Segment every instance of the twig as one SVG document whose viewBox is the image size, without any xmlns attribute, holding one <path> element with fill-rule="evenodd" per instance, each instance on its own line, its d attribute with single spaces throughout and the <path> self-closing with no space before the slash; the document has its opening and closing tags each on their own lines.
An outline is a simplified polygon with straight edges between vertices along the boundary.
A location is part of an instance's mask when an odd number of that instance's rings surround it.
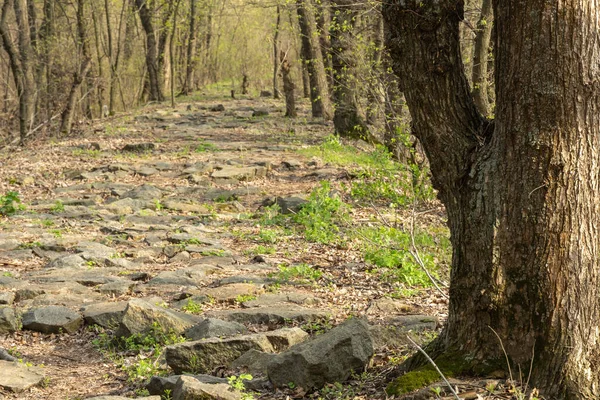
<svg viewBox="0 0 600 400">
<path fill-rule="evenodd" d="M 413 346 L 415 346 L 418 351 L 423 354 L 426 358 L 436 370 L 437 372 L 442 378 L 453 394 L 455 398 L 455 399 L 460 400 L 462 400 L 461 399 L 456 392 L 445 376 L 438 367 L 432 358 L 415 342 L 407 335 L 407 339 L 411 342 Z"/>
<path fill-rule="evenodd" d="M 499 341 L 501 346 L 501 348 L 505 356 L 506 361 L 509 372 L 509 375 L 511 382 L 514 382 L 511 368 L 507 353 L 503 345 L 503 343 L 500 337 L 496 331 L 490 326 L 488 324 L 488 328 L 495 334 Z"/>
</svg>

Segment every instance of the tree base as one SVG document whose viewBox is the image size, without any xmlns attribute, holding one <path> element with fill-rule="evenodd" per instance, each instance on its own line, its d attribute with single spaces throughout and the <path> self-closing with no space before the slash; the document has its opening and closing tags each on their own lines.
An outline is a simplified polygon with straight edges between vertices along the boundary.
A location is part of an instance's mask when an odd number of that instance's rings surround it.
<svg viewBox="0 0 600 400">
<path fill-rule="evenodd" d="M 452 378 L 462 376 L 488 376 L 493 375 L 497 377 L 500 373 L 505 374 L 506 365 L 505 360 L 477 360 L 461 351 L 443 348 L 442 340 L 438 338 L 425 347 L 425 351 L 434 361 L 436 365 L 446 378 Z M 433 365 L 419 351 L 398 367 L 397 373 L 402 374 L 390 382 L 386 389 L 386 394 L 399 396 L 425 387 L 443 379 Z"/>
</svg>

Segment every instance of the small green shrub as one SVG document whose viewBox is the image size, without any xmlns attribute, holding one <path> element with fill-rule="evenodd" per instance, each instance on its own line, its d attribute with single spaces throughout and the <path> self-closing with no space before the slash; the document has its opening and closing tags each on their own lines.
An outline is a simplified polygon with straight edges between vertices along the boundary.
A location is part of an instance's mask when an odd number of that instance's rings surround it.
<svg viewBox="0 0 600 400">
<path fill-rule="evenodd" d="M 337 195 L 331 195 L 331 186 L 329 182 L 323 181 L 320 186 L 314 189 L 309 197 L 308 201 L 298 213 L 293 216 L 293 220 L 304 227 L 304 231 L 305 237 L 308 241 L 325 244 L 329 244 L 338 241 L 339 226 L 346 217 L 347 219 L 348 207 Z"/>
<path fill-rule="evenodd" d="M 5 216 L 9 216 L 14 214 L 20 209 L 20 205 L 21 201 L 19 193 L 14 191 L 7 191 L 4 195 L 0 196 L 0 215 Z"/>
<path fill-rule="evenodd" d="M 56 200 L 54 204 L 50 209 L 51 212 L 56 213 L 61 213 L 65 211 L 65 208 L 63 202 L 60 200 Z"/>
<path fill-rule="evenodd" d="M 307 264 L 298 264 L 293 266 L 279 265 L 279 271 L 276 275 L 277 279 L 285 282 L 292 281 L 296 281 L 300 283 L 314 283 L 322 277 L 322 272 L 318 270 Z"/>
<path fill-rule="evenodd" d="M 185 312 L 193 314 L 198 314 L 202 313 L 203 309 L 201 304 L 196 302 L 192 299 L 188 299 L 186 303 L 181 309 Z"/>
</svg>

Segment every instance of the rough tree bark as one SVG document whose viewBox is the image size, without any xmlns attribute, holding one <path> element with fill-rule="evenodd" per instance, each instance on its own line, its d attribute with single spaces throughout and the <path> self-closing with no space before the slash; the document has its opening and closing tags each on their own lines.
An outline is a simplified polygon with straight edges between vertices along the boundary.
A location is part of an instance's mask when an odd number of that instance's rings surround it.
<svg viewBox="0 0 600 400">
<path fill-rule="evenodd" d="M 600 148 L 600 46 L 599 35 L 600 8 L 582 0 L 499 0 L 494 2 L 495 43 L 496 119 L 491 124 L 477 112 L 463 69 L 459 46 L 459 23 L 463 15 L 462 1 L 391 0 L 383 5 L 387 29 L 386 40 L 412 117 L 413 133 L 419 138 L 430 161 L 433 182 L 447 210 L 453 248 L 448 322 L 441 336 L 427 349 L 434 358 L 463 355 L 461 369 L 473 372 L 504 358 L 496 331 L 512 363 L 527 372 L 533 366 L 530 385 L 540 388 L 547 399 L 600 399 L 600 377 L 598 359 L 600 348 L 600 226 L 599 178 Z M 389 389 L 398 390 L 402 376 Z M 419 364 L 417 356 L 408 364 Z"/>
<path fill-rule="evenodd" d="M 281 64 L 281 68 L 284 92 L 286 105 L 286 117 L 295 118 L 297 114 L 295 102 L 295 85 L 291 77 L 291 67 L 284 52 L 281 52 L 280 56 Z"/>
<path fill-rule="evenodd" d="M 333 72 L 331 56 L 331 40 L 330 36 L 331 18 L 332 20 L 330 9 L 331 9 L 330 0 L 317 0 L 317 16 L 316 20 L 319 37 L 319 42 L 329 90 L 330 90 L 330 95 L 332 95 L 331 91 L 333 90 L 334 84 Z"/>
<path fill-rule="evenodd" d="M 332 13 L 334 17 L 331 30 L 331 54 L 334 82 L 333 95 L 335 106 L 335 111 L 333 120 L 336 133 L 341 136 L 347 137 L 364 138 L 370 134 L 366 125 L 364 114 L 359 108 L 356 71 L 355 54 L 356 41 L 354 35 L 355 23 L 362 6 L 353 0 L 332 0 Z"/>
<path fill-rule="evenodd" d="M 481 8 L 480 18 L 477 25 L 477 30 L 473 50 L 472 84 L 473 88 L 472 92 L 475 103 L 478 109 L 483 116 L 488 116 L 490 112 L 490 106 L 488 96 L 488 55 L 490 46 L 493 22 L 492 0 L 483 0 Z"/>
<path fill-rule="evenodd" d="M 301 34 L 301 50 L 303 61 L 305 62 L 309 77 L 310 89 L 310 94 L 312 109 L 312 116 L 318 118 L 331 119 L 332 115 L 332 110 L 321 51 L 315 35 L 316 25 L 314 7 L 311 0 L 296 0 L 298 17 Z"/>
<path fill-rule="evenodd" d="M 155 31 L 152 19 L 152 13 L 147 4 L 146 0 L 135 0 L 140 18 L 146 37 L 146 64 L 148 75 L 148 79 L 149 101 L 163 101 L 164 99 L 161 82 L 161 70 L 158 59 L 158 50 Z"/>
</svg>

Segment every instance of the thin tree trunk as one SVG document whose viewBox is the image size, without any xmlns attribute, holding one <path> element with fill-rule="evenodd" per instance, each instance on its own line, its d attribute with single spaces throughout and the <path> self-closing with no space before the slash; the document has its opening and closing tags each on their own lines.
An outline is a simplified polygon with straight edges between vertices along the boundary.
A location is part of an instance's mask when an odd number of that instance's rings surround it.
<svg viewBox="0 0 600 400">
<path fill-rule="evenodd" d="M 278 77 L 280 64 L 279 55 L 279 38 L 281 19 L 281 13 L 280 6 L 281 5 L 277 4 L 276 9 L 276 22 L 273 43 L 273 96 L 276 100 L 280 98 L 278 83 Z"/>
<path fill-rule="evenodd" d="M 77 94 L 81 86 L 84 82 L 91 67 L 91 57 L 88 44 L 86 20 L 84 13 L 84 8 L 85 0 L 77 0 L 77 36 L 78 42 L 77 46 L 81 54 L 81 63 L 77 71 L 75 72 L 73 82 L 62 117 L 60 132 L 67 135 L 71 132 L 77 98 Z"/>
<path fill-rule="evenodd" d="M 331 119 L 332 115 L 332 110 L 322 56 L 319 45 L 315 38 L 315 33 L 316 26 L 314 8 L 311 0 L 296 0 L 298 17 L 300 27 L 302 44 L 302 53 L 308 72 L 310 84 L 310 94 L 312 109 L 312 116 L 318 118 Z"/>
<path fill-rule="evenodd" d="M 181 0 L 176 0 L 176 3 L 173 15 L 173 28 L 169 44 L 170 71 L 171 78 L 170 93 L 171 103 L 171 107 L 175 108 L 175 71 L 174 44 L 174 40 L 175 34 L 177 30 L 177 19 L 178 11 Z"/>
<path fill-rule="evenodd" d="M 490 106 L 488 96 L 488 55 L 490 46 L 493 20 L 492 0 L 483 0 L 481 8 L 481 14 L 477 26 L 478 30 L 475 39 L 473 54 L 473 59 L 472 82 L 473 88 L 472 92 L 475 103 L 482 115 L 487 116 L 490 114 Z"/>
<path fill-rule="evenodd" d="M 459 24 L 462 17 L 462 2 L 451 0 L 430 3 L 413 0 L 384 4 L 387 43 L 412 115 L 413 131 L 423 145 L 429 159 L 434 183 L 447 210 L 453 248 L 448 322 L 443 333 L 427 350 L 445 370 L 459 373 L 488 371 L 505 365 L 504 349 L 515 371 L 532 369 L 530 387 L 538 387 L 546 399 L 592 400 L 600 397 L 600 378 L 596 356 L 600 353 L 600 333 L 595 322 L 600 319 L 600 212 L 598 174 L 600 159 L 600 85 L 591 83 L 600 81 L 600 42 L 597 37 L 600 9 L 579 1 L 538 0 L 494 2 L 496 33 L 496 110 L 493 125 L 480 115 L 472 98 L 460 55 Z M 404 376 L 389 386 L 390 393 L 400 392 Z M 423 364 L 423 358 L 413 357 L 408 366 Z"/>
<path fill-rule="evenodd" d="M 291 77 L 291 68 L 289 63 L 284 52 L 281 52 L 280 56 L 281 64 L 281 68 L 284 92 L 286 104 L 286 117 L 295 118 L 297 114 L 295 102 L 295 85 Z"/>
<path fill-rule="evenodd" d="M 353 0 L 332 0 L 332 11 L 335 16 L 334 23 L 334 28 L 331 33 L 332 63 L 334 74 L 334 92 L 335 111 L 333 120 L 336 133 L 341 136 L 359 138 L 370 136 L 363 114 L 359 109 L 359 103 L 357 97 L 356 56 L 354 48 L 355 41 L 354 34 L 355 22 L 360 11 L 360 6 Z"/>
<path fill-rule="evenodd" d="M 329 90 L 330 90 L 330 95 L 333 95 L 334 81 L 334 73 L 331 56 L 331 42 L 330 35 L 331 21 L 330 4 L 331 0 L 321 0 L 317 3 L 318 6 L 316 22 L 319 35 L 319 43 Z"/>
<path fill-rule="evenodd" d="M 186 71 L 186 76 L 181 93 L 187 95 L 193 91 L 194 81 L 194 74 L 196 65 L 195 54 L 196 50 L 197 34 L 196 24 L 197 14 L 197 0 L 190 0 L 189 34 L 187 46 Z"/>
<path fill-rule="evenodd" d="M 164 96 L 162 91 L 161 78 L 161 69 L 158 60 L 158 50 L 155 31 L 152 21 L 152 14 L 145 0 L 135 0 L 141 22 L 145 32 L 146 38 L 146 64 L 148 75 L 149 101 L 164 101 Z"/>
</svg>

